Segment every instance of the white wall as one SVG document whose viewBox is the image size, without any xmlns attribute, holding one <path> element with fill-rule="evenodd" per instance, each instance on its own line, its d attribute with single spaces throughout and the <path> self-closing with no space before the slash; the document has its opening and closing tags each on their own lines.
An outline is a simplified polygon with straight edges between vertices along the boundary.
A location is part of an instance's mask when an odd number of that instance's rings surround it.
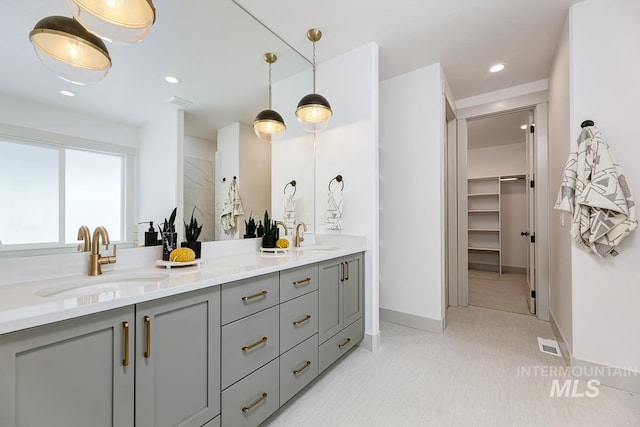
<svg viewBox="0 0 640 427">
<path fill-rule="evenodd" d="M 640 45 L 640 3 L 636 0 L 587 0 L 571 7 L 571 49 L 570 53 L 571 103 L 571 140 L 577 140 L 582 120 L 592 119 L 602 131 L 625 174 L 628 183 L 637 201 L 640 197 L 640 169 L 635 165 L 640 156 L 640 146 L 637 135 L 637 101 L 640 97 L 640 57 L 637 53 Z M 618 257 L 603 260 L 582 251 L 572 244 L 573 314 L 573 356 L 578 359 L 618 367 L 625 367 L 640 372 L 640 342 L 638 338 L 640 287 L 638 264 L 640 257 L 640 238 L 636 230 L 619 247 Z"/>
<path fill-rule="evenodd" d="M 374 43 L 370 43 L 320 64 L 317 71 L 317 91 L 328 99 L 335 113 L 327 130 L 316 135 L 314 164 L 305 163 L 313 172 L 316 214 L 325 212 L 328 181 L 339 173 L 343 175 L 345 183 L 344 204 L 345 208 L 342 234 L 367 236 L 367 250 L 365 258 L 365 345 L 374 349 L 378 346 L 379 334 L 378 311 L 379 307 L 378 244 L 378 76 L 378 46 Z M 294 117 L 291 105 L 296 105 L 300 98 L 311 91 L 311 71 L 274 84 L 274 109 L 282 114 L 288 127 L 283 141 L 274 143 L 272 162 L 274 171 L 272 188 L 275 195 L 282 194 L 286 180 L 299 179 L 297 173 L 303 173 L 301 166 L 292 154 L 298 153 L 293 145 L 296 140 L 306 145 L 298 150 L 308 152 L 314 137 L 303 132 Z M 274 213 L 281 209 L 282 202 L 274 196 L 273 203 Z M 321 234 L 327 230 L 315 221 L 316 234 Z M 297 174 L 290 178 L 286 171 Z M 307 192 L 306 188 L 301 187 L 297 190 Z"/>
<path fill-rule="evenodd" d="M 257 223 L 263 217 L 264 211 L 271 206 L 271 143 L 260 140 L 255 134 L 253 128 L 247 125 L 240 124 L 239 178 L 239 185 L 245 216 L 239 221 L 240 237 L 245 234 L 245 222 L 251 214 Z"/>
<path fill-rule="evenodd" d="M 550 74 L 549 87 L 549 177 L 550 184 L 549 203 L 552 208 L 555 203 L 558 188 L 569 152 L 570 126 L 575 125 L 570 116 L 570 23 L 568 15 L 558 45 Z M 572 351 L 573 333 L 572 311 L 571 240 L 569 233 L 569 225 L 571 218 L 569 214 L 563 214 L 558 211 L 552 211 L 549 215 L 549 235 L 550 241 L 549 250 L 550 312 L 571 354 Z M 560 216 L 564 215 L 565 226 L 561 227 Z"/>
<path fill-rule="evenodd" d="M 523 140 L 523 143 L 509 144 L 468 150 L 467 163 L 467 174 L 468 178 L 490 177 L 494 176 L 526 174 L 526 147 Z"/>
<path fill-rule="evenodd" d="M 97 141 L 137 148 L 139 143 L 139 128 L 73 112 L 59 108 L 54 108 L 49 106 L 12 97 L 0 96 L 0 122 L 12 125 Z"/>
<path fill-rule="evenodd" d="M 231 240 L 240 238 L 240 228 L 239 225 L 233 233 L 225 233 L 221 228 L 219 219 L 221 215 L 224 202 L 227 197 L 229 186 L 232 181 L 234 176 L 238 178 L 240 174 L 240 123 L 234 123 L 223 128 L 218 129 L 217 138 L 217 149 L 215 161 L 215 183 L 215 232 L 216 240 Z M 242 201 L 242 191 L 240 194 Z"/>
<path fill-rule="evenodd" d="M 442 228 L 441 208 L 442 194 L 442 128 L 445 118 L 443 114 L 443 78 L 440 64 L 436 64 L 380 82 L 380 307 L 391 310 L 441 322 L 444 317 L 443 305 L 441 232 Z"/>
<path fill-rule="evenodd" d="M 142 126 L 140 134 L 140 146 L 138 159 L 139 199 L 139 215 L 140 221 L 146 221 L 153 220 L 155 224 L 161 224 L 178 205 L 178 199 L 182 207 L 182 191 L 183 180 L 181 176 L 182 166 L 178 164 L 177 159 L 182 157 L 181 148 L 184 135 L 183 128 L 183 111 L 168 109 L 158 116 L 155 122 Z M 176 230 L 180 242 L 184 233 L 182 222 L 182 212 L 180 208 L 176 220 Z"/>
</svg>

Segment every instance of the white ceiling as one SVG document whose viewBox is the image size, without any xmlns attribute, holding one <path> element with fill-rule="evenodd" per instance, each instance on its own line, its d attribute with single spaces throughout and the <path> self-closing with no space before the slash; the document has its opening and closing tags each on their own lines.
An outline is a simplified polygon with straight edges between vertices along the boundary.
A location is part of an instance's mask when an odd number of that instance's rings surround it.
<svg viewBox="0 0 640 427">
<path fill-rule="evenodd" d="M 146 40 L 134 46 L 108 45 L 113 61 L 109 75 L 99 84 L 81 87 L 69 84 L 55 77 L 38 62 L 28 39 L 28 33 L 39 19 L 54 14 L 69 15 L 64 0 L 0 0 L 0 22 L 4 31 L 0 41 L 0 94 L 42 102 L 54 106 L 137 125 L 147 122 L 159 109 L 167 108 L 166 100 L 176 95 L 194 102 L 187 108 L 186 124 L 191 135 L 214 140 L 215 128 L 237 120 L 250 124 L 257 112 L 267 107 L 267 67 L 262 58 L 263 52 L 274 51 L 280 58 L 273 68 L 274 81 L 309 67 L 308 63 L 269 32 L 246 16 L 231 0 L 153 0 L 159 17 Z M 568 7 L 579 0 L 325 0 L 312 2 L 299 0 L 236 0 L 245 8 L 307 58 L 311 58 L 311 43 L 305 38 L 308 28 L 320 28 L 324 34 L 317 46 L 319 63 L 372 41 L 379 45 L 380 76 L 382 80 L 437 62 L 443 65 L 446 76 L 457 99 L 546 78 Z M 170 86 L 161 81 L 162 74 L 175 73 L 183 79 L 182 85 Z M 487 68 L 496 61 L 506 63 L 506 70 L 493 76 Z M 58 95 L 60 89 L 72 89 L 77 95 L 71 99 Z"/>
<path fill-rule="evenodd" d="M 528 124 L 529 111 L 519 111 L 512 113 L 499 115 L 473 120 L 467 121 L 468 135 L 468 149 L 475 149 L 508 144 L 523 143 L 526 141 L 526 130 L 521 129 L 520 126 Z"/>
</svg>

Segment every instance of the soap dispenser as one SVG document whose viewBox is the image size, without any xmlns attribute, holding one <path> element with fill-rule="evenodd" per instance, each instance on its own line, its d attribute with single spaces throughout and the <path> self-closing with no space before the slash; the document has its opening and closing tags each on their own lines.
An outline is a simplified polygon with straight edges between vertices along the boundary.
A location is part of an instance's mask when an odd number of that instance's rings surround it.
<svg viewBox="0 0 640 427">
<path fill-rule="evenodd" d="M 155 229 L 152 221 L 149 222 L 150 225 L 149 230 L 145 232 L 145 246 L 154 246 L 158 245 L 158 233 Z"/>
</svg>

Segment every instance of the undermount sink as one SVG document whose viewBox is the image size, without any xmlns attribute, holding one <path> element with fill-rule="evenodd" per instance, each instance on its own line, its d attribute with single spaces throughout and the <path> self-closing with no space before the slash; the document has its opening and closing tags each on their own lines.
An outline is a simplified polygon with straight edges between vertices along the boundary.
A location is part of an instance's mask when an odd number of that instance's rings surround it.
<svg viewBox="0 0 640 427">
<path fill-rule="evenodd" d="M 307 246 L 302 246 L 298 248 L 295 249 L 298 251 L 332 251 L 336 250 L 340 247 L 337 246 L 319 245 L 311 245 Z"/>
<path fill-rule="evenodd" d="M 156 288 L 169 278 L 169 275 L 165 273 L 150 273 L 129 273 L 113 275 L 105 275 L 77 280 L 66 281 L 58 285 L 48 286 L 35 292 L 35 296 L 46 297 L 71 297 L 116 291 L 139 286 Z"/>
</svg>

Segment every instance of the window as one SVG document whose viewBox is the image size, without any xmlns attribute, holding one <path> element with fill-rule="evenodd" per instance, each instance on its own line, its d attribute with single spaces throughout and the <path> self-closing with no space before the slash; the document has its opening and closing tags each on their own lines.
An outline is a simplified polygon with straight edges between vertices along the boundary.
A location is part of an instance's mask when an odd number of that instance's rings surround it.
<svg viewBox="0 0 640 427">
<path fill-rule="evenodd" d="M 33 249 L 69 246 L 76 248 L 78 228 L 85 224 L 92 230 L 99 225 L 106 226 L 113 242 L 126 240 L 126 223 L 131 214 L 127 210 L 127 182 L 129 157 L 126 146 L 119 150 L 117 146 L 92 142 L 91 150 L 48 142 L 43 142 L 0 136 L 0 240 L 4 249 Z M 98 146 L 104 150 L 95 150 Z"/>
</svg>

